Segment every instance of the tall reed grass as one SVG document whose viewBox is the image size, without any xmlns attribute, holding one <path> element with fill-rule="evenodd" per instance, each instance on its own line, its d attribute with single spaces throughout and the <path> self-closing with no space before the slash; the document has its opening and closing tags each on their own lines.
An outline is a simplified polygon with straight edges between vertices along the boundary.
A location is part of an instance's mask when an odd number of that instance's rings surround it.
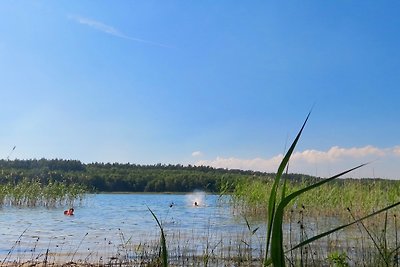
<svg viewBox="0 0 400 267">
<path fill-rule="evenodd" d="M 317 188 L 310 192 L 306 192 L 290 203 L 288 207 L 295 210 L 303 205 L 307 206 L 311 216 L 335 216 L 346 219 L 349 215 L 346 208 L 351 208 L 352 212 L 357 216 L 373 212 L 379 208 L 384 207 L 398 201 L 400 194 L 400 181 L 394 181 L 376 180 L 368 182 L 356 179 L 347 179 L 337 183 L 333 182 Z M 267 203 L 272 187 L 272 181 L 258 181 L 242 180 L 235 188 L 232 200 L 235 207 L 248 217 L 261 218 L 265 218 L 267 209 L 264 203 Z M 298 182 L 287 181 L 287 191 L 289 194 L 309 185 L 308 181 Z M 396 211 L 400 208 L 395 208 Z"/>
<path fill-rule="evenodd" d="M 54 182 L 44 185 L 37 181 L 24 180 L 16 184 L 8 183 L 9 184 L 0 185 L 0 205 L 34 207 L 39 206 L 52 207 L 69 205 L 70 207 L 76 201 L 81 201 L 84 197 L 87 191 L 85 187 L 77 184 L 72 184 L 68 185 L 60 182 Z"/>
<path fill-rule="evenodd" d="M 266 242 L 264 262 L 264 266 L 272 265 L 276 267 L 282 267 L 286 266 L 286 261 L 285 257 L 287 253 L 299 248 L 307 248 L 311 243 L 355 224 L 362 224 L 362 221 L 387 211 L 399 205 L 399 201 L 362 217 L 357 219 L 353 217 L 353 221 L 344 224 L 324 232 L 305 239 L 298 244 L 288 249 L 284 249 L 284 236 L 283 232 L 285 209 L 294 201 L 299 197 L 309 191 L 320 187 L 327 183 L 332 181 L 367 164 L 362 164 L 342 172 L 329 178 L 321 180 L 294 191 L 289 193 L 287 190 L 287 176 L 283 176 L 284 171 L 287 169 L 290 158 L 298 142 L 311 113 L 309 113 L 306 118 L 300 130 L 282 160 L 272 184 L 267 203 L 267 216 L 266 220 L 267 228 L 265 240 Z M 397 248 L 389 253 L 397 253 Z M 381 256 L 385 258 L 380 249 L 379 251 Z"/>
</svg>

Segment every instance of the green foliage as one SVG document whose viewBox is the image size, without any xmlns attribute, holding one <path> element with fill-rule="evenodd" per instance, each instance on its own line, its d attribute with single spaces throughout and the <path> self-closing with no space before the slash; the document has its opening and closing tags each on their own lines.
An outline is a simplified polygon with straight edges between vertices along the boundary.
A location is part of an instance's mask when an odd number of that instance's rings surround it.
<svg viewBox="0 0 400 267">
<path fill-rule="evenodd" d="M 161 246 L 161 251 L 162 265 L 163 267 L 167 267 L 168 265 L 168 253 L 166 244 L 166 240 L 164 230 L 161 223 L 160 222 L 157 217 L 152 210 L 148 207 L 148 209 L 151 213 L 153 217 L 156 221 L 159 228 L 160 228 L 161 234 L 161 240 L 160 238 Z"/>
<path fill-rule="evenodd" d="M 309 113 L 300 130 L 292 144 L 282 160 L 280 164 L 272 186 L 268 203 L 267 233 L 266 238 L 266 250 L 264 265 L 267 266 L 272 262 L 275 266 L 285 266 L 283 249 L 282 230 L 283 210 L 285 206 L 284 204 L 285 196 L 284 194 L 286 189 L 286 178 L 283 182 L 281 200 L 278 204 L 278 208 L 276 211 L 276 206 L 278 199 L 277 192 L 280 185 L 283 173 L 289 161 L 290 157 L 293 152 L 308 119 L 310 115 Z M 271 244 L 271 261 L 269 259 L 268 261 L 270 244 Z"/>
<path fill-rule="evenodd" d="M 283 225 L 284 211 L 290 202 L 296 199 L 301 195 L 313 189 L 321 186 L 326 183 L 330 182 L 348 173 L 364 166 L 365 164 L 360 165 L 331 177 L 306 186 L 291 193 L 286 196 L 287 183 L 286 179 L 282 175 L 286 167 L 308 119 L 310 114 L 308 115 L 295 139 L 287 152 L 281 162 L 271 188 L 270 195 L 268 201 L 268 210 L 266 243 L 266 252 L 264 260 L 264 266 L 267 266 L 271 264 L 276 267 L 285 267 L 285 252 L 283 246 Z M 297 245 L 291 248 L 289 251 L 302 247 L 310 243 L 354 224 L 359 223 L 366 219 L 386 211 L 400 204 L 400 202 L 396 202 L 396 203 L 379 210 L 354 221 L 340 226 L 302 241 Z M 281 187 L 281 194 L 278 198 L 278 187 Z"/>
<path fill-rule="evenodd" d="M 208 192 L 219 192 L 222 190 L 229 192 L 233 189 L 238 180 L 245 179 L 252 177 L 266 177 L 266 174 L 258 172 L 248 171 L 217 169 L 209 167 L 201 166 L 164 165 L 160 164 L 154 165 L 145 165 L 109 163 L 98 163 L 84 164 L 78 161 L 68 160 L 50 160 L 43 159 L 39 160 L 16 160 L 12 161 L 0 160 L 0 184 L 12 183 L 17 184 L 24 179 L 32 181 L 39 181 L 43 184 L 47 184 L 57 182 L 68 185 L 75 184 L 82 184 L 94 191 L 109 192 L 191 192 L 195 190 L 202 190 Z"/>
<path fill-rule="evenodd" d="M 57 182 L 52 182 L 46 185 L 44 185 L 38 181 L 30 181 L 25 179 L 16 184 L 9 183 L 0 185 L 0 205 L 23 206 L 31 207 L 40 206 L 52 207 L 60 205 L 67 205 L 71 206 L 77 200 L 81 200 L 87 191 L 83 186 L 76 184 L 68 185 Z"/>
<path fill-rule="evenodd" d="M 349 265 L 347 261 L 347 254 L 344 252 L 341 253 L 337 252 L 332 252 L 332 253 L 328 255 L 328 261 L 331 263 L 333 267 L 348 267 Z"/>
<path fill-rule="evenodd" d="M 348 218 L 347 208 L 351 208 L 353 215 L 360 216 L 395 202 L 400 195 L 400 180 L 364 179 L 344 179 L 342 180 L 334 180 L 320 187 L 314 188 L 311 192 L 306 192 L 296 198 L 296 201 L 291 203 L 290 207 L 294 208 L 303 204 L 309 208 L 309 212 L 316 216 L 322 214 L 326 216 L 334 215 L 343 218 Z M 237 185 L 234 191 L 235 204 L 242 209 L 247 216 L 258 216 L 261 214 L 266 214 L 266 208 L 264 204 L 268 201 L 269 193 L 273 184 L 269 180 L 263 181 L 259 180 L 255 181 L 246 181 L 242 180 Z M 309 181 L 313 177 L 304 177 L 298 182 L 293 182 L 292 174 L 288 175 L 287 193 L 289 194 L 307 186 L 311 184 Z"/>
</svg>

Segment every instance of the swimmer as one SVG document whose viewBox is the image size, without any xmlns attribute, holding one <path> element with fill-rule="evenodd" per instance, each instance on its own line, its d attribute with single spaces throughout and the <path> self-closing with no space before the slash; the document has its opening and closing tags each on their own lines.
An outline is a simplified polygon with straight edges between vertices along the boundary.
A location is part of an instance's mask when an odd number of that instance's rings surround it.
<svg viewBox="0 0 400 267">
<path fill-rule="evenodd" d="M 198 206 L 198 203 L 196 202 L 194 202 L 194 206 Z"/>
<path fill-rule="evenodd" d="M 66 215 L 70 216 L 74 215 L 73 212 L 74 214 L 74 209 L 72 208 L 69 209 L 64 211 L 64 215 Z"/>
</svg>

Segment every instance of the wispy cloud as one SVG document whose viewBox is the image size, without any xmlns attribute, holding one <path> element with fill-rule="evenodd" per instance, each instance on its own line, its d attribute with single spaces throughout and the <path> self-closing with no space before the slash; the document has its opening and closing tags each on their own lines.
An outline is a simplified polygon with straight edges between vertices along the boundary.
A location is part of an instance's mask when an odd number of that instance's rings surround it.
<svg viewBox="0 0 400 267">
<path fill-rule="evenodd" d="M 355 165 L 373 160 L 379 160 L 382 164 L 377 165 L 382 168 L 382 173 L 376 173 L 379 175 L 391 178 L 396 174 L 388 173 L 388 168 L 381 166 L 391 164 L 390 169 L 393 169 L 393 166 L 399 166 L 398 162 L 400 155 L 400 146 L 388 148 L 379 148 L 372 146 L 345 148 L 335 146 L 326 151 L 312 150 L 307 150 L 293 153 L 290 162 L 290 168 L 291 172 L 296 172 L 322 176 L 329 176 L 333 174 L 344 170 L 343 168 L 353 167 Z M 201 160 L 196 162 L 195 165 L 206 165 L 218 168 L 238 169 L 271 172 L 275 173 L 284 155 L 280 154 L 273 157 L 264 159 L 263 158 L 245 159 L 236 158 L 232 157 L 228 158 L 220 157 L 210 160 Z M 318 168 L 318 173 L 315 172 Z M 368 174 L 368 177 L 373 177 Z"/>
<path fill-rule="evenodd" d="M 94 29 L 113 36 L 116 37 L 132 41 L 144 43 L 151 45 L 159 46 L 164 47 L 171 47 L 164 44 L 147 40 L 133 37 L 125 34 L 119 30 L 111 26 L 101 22 L 92 19 L 74 15 L 69 15 L 68 18 L 71 19 L 80 24 L 85 25 Z"/>
<path fill-rule="evenodd" d="M 199 157 L 203 156 L 203 153 L 200 151 L 194 151 L 192 154 L 193 157 Z"/>
</svg>

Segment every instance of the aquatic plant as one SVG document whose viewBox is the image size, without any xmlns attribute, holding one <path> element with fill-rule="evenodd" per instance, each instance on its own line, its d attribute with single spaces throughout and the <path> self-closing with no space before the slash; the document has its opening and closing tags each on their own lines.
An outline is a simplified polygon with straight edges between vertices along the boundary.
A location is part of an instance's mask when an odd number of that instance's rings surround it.
<svg viewBox="0 0 400 267">
<path fill-rule="evenodd" d="M 264 267 L 272 264 L 276 267 L 285 266 L 285 251 L 283 245 L 283 224 L 284 210 L 288 204 L 302 194 L 310 190 L 321 186 L 324 184 L 366 165 L 367 164 L 362 164 L 333 176 L 310 185 L 286 195 L 287 184 L 286 175 L 282 179 L 282 175 L 288 164 L 290 158 L 298 142 L 311 113 L 309 113 L 306 118 L 301 128 L 281 162 L 280 164 L 272 186 L 268 203 L 268 210 L 265 257 L 264 260 Z M 335 228 L 310 238 L 291 248 L 289 251 L 302 247 L 323 237 L 373 216 L 388 210 L 400 204 L 400 202 L 396 202 L 396 203 L 386 207 L 354 221 Z M 280 200 L 278 197 L 278 188 L 281 187 L 281 191 Z"/>
<path fill-rule="evenodd" d="M 82 233 L 81 237 L 70 237 L 75 239 L 74 246 L 67 246 L 70 240 L 54 238 L 49 242 L 43 240 L 39 244 L 36 239 L 32 242 L 32 234 L 28 231 L 24 232 L 15 242 L 7 255 L 2 256 L 3 262 L 2 266 L 109 266 L 163 266 L 162 251 L 159 232 L 151 231 L 150 238 L 143 240 L 144 236 L 134 234 L 128 238 L 123 237 L 124 233 L 118 228 L 121 237 L 120 244 L 115 239 L 115 233 L 110 236 L 99 236 L 98 242 L 95 247 L 85 247 L 83 240 L 94 238 L 93 233 L 86 234 Z M 227 236 L 222 234 L 215 239 L 190 235 L 178 228 L 168 229 L 159 221 L 166 236 L 168 255 L 168 266 L 263 266 L 263 250 L 260 244 L 252 243 L 252 238 L 263 240 L 261 232 L 257 227 L 252 226 L 252 222 L 243 223 L 243 231 L 236 236 Z M 349 245 L 347 239 L 331 247 L 326 246 L 332 241 L 326 240 L 317 244 L 307 244 L 303 249 L 302 259 L 285 255 L 287 261 L 293 266 L 328 266 L 329 263 L 334 264 L 333 259 L 338 264 L 348 262 L 350 266 L 361 266 L 370 267 L 387 266 L 376 251 L 367 246 L 355 248 L 361 250 L 362 259 L 356 258 L 353 249 L 348 250 Z M 302 213 L 292 214 L 300 219 L 304 214 L 304 221 L 297 225 L 302 227 L 303 233 L 296 232 L 304 237 L 303 242 L 309 235 L 310 227 L 307 223 L 307 208 L 305 206 Z M 395 256 L 388 265 L 393 267 L 398 266 Z M 210 237 L 217 233 L 210 225 Z M 344 237 L 352 239 L 347 233 L 343 233 Z M 385 227 L 383 222 L 379 222 L 379 227 Z M 387 232 L 388 236 L 396 234 Z M 363 231 L 363 238 L 367 238 Z M 347 255 L 345 260 L 342 255 Z M 303 248 L 299 248 L 296 253 Z"/>
<path fill-rule="evenodd" d="M 160 222 L 157 217 L 152 210 L 148 207 L 148 209 L 151 213 L 153 217 L 156 221 L 159 228 L 160 228 L 161 234 L 161 240 L 160 238 L 161 246 L 162 264 L 163 267 L 167 267 L 168 265 L 168 253 L 166 243 L 165 235 L 164 230 Z"/>
<path fill-rule="evenodd" d="M 342 252 L 343 253 L 336 252 L 332 252 L 328 257 L 328 261 L 333 264 L 334 267 L 348 267 L 349 265 L 347 261 L 348 256 L 347 255 L 346 253 Z"/>
<path fill-rule="evenodd" d="M 385 206 L 395 202 L 400 195 L 400 181 L 396 180 L 386 180 L 342 179 L 338 181 L 335 180 L 320 187 L 316 188 L 297 197 L 295 201 L 290 204 L 290 208 L 295 210 L 303 204 L 309 208 L 310 215 L 315 216 L 333 216 L 343 218 L 347 218 L 349 214 L 346 208 L 350 208 L 356 217 L 360 217 L 364 214 L 372 212 L 377 208 Z M 236 186 L 233 197 L 233 206 L 248 217 L 256 217 L 265 216 L 267 208 L 265 204 L 268 200 L 273 181 L 267 180 L 242 180 Z M 311 184 L 307 181 L 291 181 L 291 174 L 288 174 L 287 188 L 286 190 L 288 194 L 296 191 Z"/>
<path fill-rule="evenodd" d="M 44 185 L 38 181 L 32 181 L 24 179 L 16 184 L 8 183 L 0 186 L 0 205 L 5 205 L 23 207 L 38 207 L 36 206 L 54 207 L 64 205 L 72 206 L 75 201 L 81 201 L 84 197 L 87 191 L 84 186 L 77 184 L 66 185 L 65 183 L 55 182 Z"/>
</svg>

